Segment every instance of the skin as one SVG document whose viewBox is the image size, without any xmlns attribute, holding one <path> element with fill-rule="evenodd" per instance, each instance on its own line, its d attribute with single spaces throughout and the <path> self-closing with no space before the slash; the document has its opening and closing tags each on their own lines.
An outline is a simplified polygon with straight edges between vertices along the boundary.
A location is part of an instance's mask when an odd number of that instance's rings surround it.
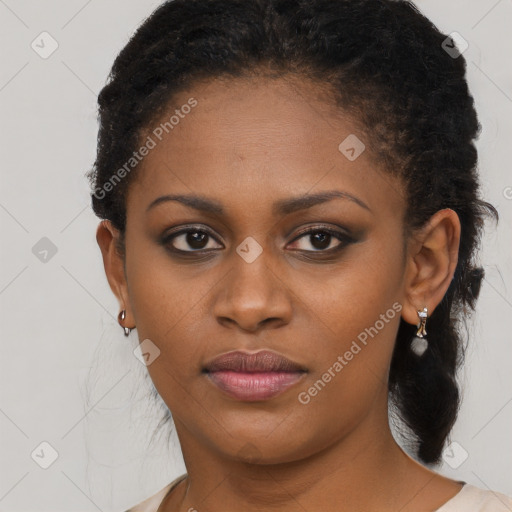
<svg viewBox="0 0 512 512">
<path fill-rule="evenodd" d="M 424 512 L 437 509 L 461 490 L 461 484 L 432 472 L 408 456 L 393 439 L 388 423 L 387 378 L 400 316 L 410 324 L 418 325 L 417 310 L 427 306 L 430 315 L 446 293 L 456 268 L 461 226 L 454 210 L 437 211 L 426 226 L 405 241 L 403 237 L 404 197 L 402 183 L 378 167 L 356 122 L 324 99 L 320 85 L 289 77 L 202 81 L 173 98 L 170 114 L 193 96 L 199 103 L 142 161 L 127 196 L 126 259 L 115 251 L 116 230 L 109 221 L 102 221 L 96 231 L 108 281 L 126 315 L 123 326 L 136 327 L 139 340 L 151 339 L 161 353 L 147 368 L 157 389 L 172 413 L 189 477 L 164 499 L 159 511 L 307 511 L 318 510 L 335 511 Z M 303 381 L 268 401 L 242 402 L 222 394 L 200 371 L 205 363 L 221 353 L 237 349 L 253 351 L 267 348 L 278 352 L 309 369 Z M 298 393 L 311 387 L 364 330 L 373 325 L 396 301 L 403 307 L 307 405 L 298 402 Z M 347 192 L 365 203 L 368 209 L 347 198 L 339 198 L 278 216 L 271 209 L 275 201 L 332 189 Z M 167 242 L 167 249 L 161 240 L 170 228 L 198 226 L 211 232 L 202 245 L 210 254 L 177 257 L 168 248 L 194 251 L 201 247 L 187 245 L 185 234 Z M 146 211 L 151 202 L 166 194 L 197 194 L 222 203 L 224 214 L 204 213 L 172 200 Z M 299 229 L 321 225 L 354 234 L 352 243 L 332 238 L 321 247 L 308 233 L 298 238 Z M 368 149 L 351 162 L 337 148 L 349 134 L 358 134 Z M 250 235 L 264 250 L 252 264 L 241 258 L 235 250 Z M 320 252 L 342 246 L 339 252 L 326 257 Z"/>
</svg>

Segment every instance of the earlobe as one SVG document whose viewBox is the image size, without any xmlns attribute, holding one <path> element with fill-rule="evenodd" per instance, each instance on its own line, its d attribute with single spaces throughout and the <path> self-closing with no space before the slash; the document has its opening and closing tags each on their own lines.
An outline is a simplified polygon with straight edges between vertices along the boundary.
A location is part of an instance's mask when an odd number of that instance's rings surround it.
<svg viewBox="0 0 512 512">
<path fill-rule="evenodd" d="M 417 232 L 409 245 L 407 260 L 407 267 L 405 281 L 405 295 L 406 299 L 402 311 L 402 317 L 406 322 L 416 325 L 418 321 L 418 311 L 426 307 L 430 316 L 443 298 L 452 280 L 457 264 L 460 239 L 460 219 L 453 209 L 444 209 L 436 212 L 425 226 Z"/>
</svg>

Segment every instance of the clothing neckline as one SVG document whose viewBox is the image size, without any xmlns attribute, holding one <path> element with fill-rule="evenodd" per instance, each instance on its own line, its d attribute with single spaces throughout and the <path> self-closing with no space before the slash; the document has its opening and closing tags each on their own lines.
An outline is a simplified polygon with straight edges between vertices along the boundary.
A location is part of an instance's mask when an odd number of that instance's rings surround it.
<svg viewBox="0 0 512 512">
<path fill-rule="evenodd" d="M 188 477 L 188 473 L 186 473 L 178 477 L 166 486 L 163 490 L 164 492 L 167 487 L 169 489 L 165 492 L 162 498 L 157 505 L 155 512 L 158 512 L 162 503 L 181 482 Z"/>
<path fill-rule="evenodd" d="M 471 485 L 464 481 L 458 481 L 456 482 L 462 484 L 462 486 L 460 490 L 451 498 L 443 504 L 437 509 L 433 512 L 444 512 L 446 506 L 447 507 L 448 507 L 454 503 L 455 501 L 460 499 L 461 497 L 470 486 Z"/>
<path fill-rule="evenodd" d="M 451 505 L 463 495 L 471 486 L 467 482 L 463 481 L 458 481 L 456 482 L 463 485 L 460 490 L 440 507 L 433 512 L 444 512 L 445 507 L 447 507 Z M 170 494 L 182 481 L 188 477 L 188 473 L 185 473 L 174 480 L 168 484 L 168 488 L 157 507 L 156 512 L 157 512 L 163 502 Z"/>
</svg>

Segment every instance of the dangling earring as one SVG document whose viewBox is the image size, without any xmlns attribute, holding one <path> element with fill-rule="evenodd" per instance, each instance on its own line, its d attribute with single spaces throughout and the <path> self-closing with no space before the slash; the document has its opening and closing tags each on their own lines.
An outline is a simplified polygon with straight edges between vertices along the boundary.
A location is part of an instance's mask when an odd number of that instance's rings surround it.
<svg viewBox="0 0 512 512">
<path fill-rule="evenodd" d="M 132 329 L 127 327 L 123 326 L 122 322 L 124 321 L 126 315 L 126 311 L 124 310 L 123 310 L 119 313 L 118 318 L 118 320 L 119 324 L 123 327 L 125 336 L 129 336 L 130 333 Z"/>
<path fill-rule="evenodd" d="M 428 342 L 425 337 L 427 333 L 425 328 L 428 315 L 428 311 L 426 307 L 422 310 L 424 311 L 418 310 L 417 313 L 420 320 L 418 325 L 418 329 L 416 334 L 411 343 L 411 349 L 417 356 L 422 356 L 428 347 Z"/>
</svg>

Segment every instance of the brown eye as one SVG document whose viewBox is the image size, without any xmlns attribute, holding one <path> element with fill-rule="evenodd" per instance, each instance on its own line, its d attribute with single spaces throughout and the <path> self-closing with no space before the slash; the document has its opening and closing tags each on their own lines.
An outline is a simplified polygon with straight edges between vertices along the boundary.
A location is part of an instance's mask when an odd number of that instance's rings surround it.
<svg viewBox="0 0 512 512">
<path fill-rule="evenodd" d="M 291 248 L 307 252 L 334 252 L 352 240 L 347 234 L 326 228 L 313 228 L 301 233 L 299 237 L 295 238 L 293 242 L 296 246 Z"/>
<path fill-rule="evenodd" d="M 167 236 L 163 241 L 164 244 L 171 247 L 171 249 L 177 252 L 193 252 L 217 248 L 219 247 L 208 245 L 214 238 L 210 233 L 204 230 L 189 228 Z"/>
</svg>

